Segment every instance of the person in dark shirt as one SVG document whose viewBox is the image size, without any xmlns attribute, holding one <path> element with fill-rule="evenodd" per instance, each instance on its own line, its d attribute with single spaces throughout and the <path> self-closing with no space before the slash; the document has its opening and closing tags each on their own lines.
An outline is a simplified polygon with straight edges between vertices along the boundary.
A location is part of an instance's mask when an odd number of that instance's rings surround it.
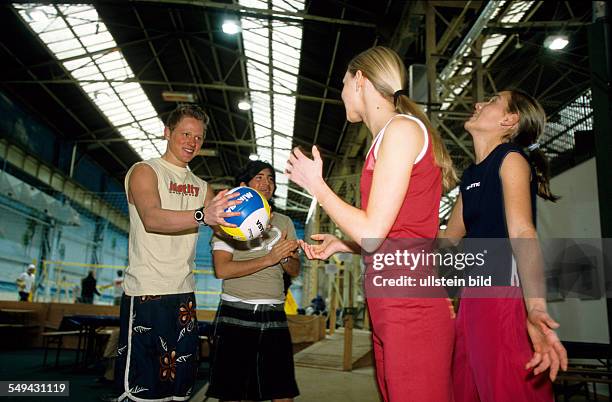
<svg viewBox="0 0 612 402">
<path fill-rule="evenodd" d="M 495 239 L 496 255 L 495 263 L 489 262 L 486 270 L 494 276 L 493 285 L 494 291 L 468 287 L 463 289 L 457 317 L 453 367 L 454 397 L 456 402 L 494 401 L 499 402 L 525 401 L 552 402 L 554 398 L 552 384 L 559 370 L 567 370 L 567 355 L 554 330 L 560 326 L 548 314 L 543 283 L 543 271 L 538 259 L 540 253 L 536 229 L 536 195 L 553 202 L 557 198 L 550 190 L 546 156 L 539 149 L 538 141 L 544 130 L 547 116 L 537 100 L 517 89 L 499 92 L 488 101 L 477 103 L 474 112 L 464 125 L 474 141 L 475 161 L 464 171 L 460 186 L 460 194 L 445 230 L 439 232 L 439 237 L 458 240 L 465 237 L 471 246 L 477 241 Z"/>
<path fill-rule="evenodd" d="M 81 286 L 81 302 L 87 304 L 93 304 L 94 294 L 101 296 L 96 287 L 97 282 L 95 278 L 95 273 L 92 269 L 84 279 L 82 279 Z"/>
</svg>

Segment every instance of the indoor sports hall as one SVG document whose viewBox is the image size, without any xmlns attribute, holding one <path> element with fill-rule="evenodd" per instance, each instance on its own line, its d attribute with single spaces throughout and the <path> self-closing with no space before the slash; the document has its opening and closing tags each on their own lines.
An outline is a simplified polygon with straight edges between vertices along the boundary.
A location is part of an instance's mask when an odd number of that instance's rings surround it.
<svg viewBox="0 0 612 402">
<path fill-rule="evenodd" d="M 605 1 L 277 0 L 85 0 L 0 3 L 0 399 L 14 401 L 113 401 L 494 402 L 609 401 L 612 394 L 612 68 L 610 6 Z"/>
</svg>

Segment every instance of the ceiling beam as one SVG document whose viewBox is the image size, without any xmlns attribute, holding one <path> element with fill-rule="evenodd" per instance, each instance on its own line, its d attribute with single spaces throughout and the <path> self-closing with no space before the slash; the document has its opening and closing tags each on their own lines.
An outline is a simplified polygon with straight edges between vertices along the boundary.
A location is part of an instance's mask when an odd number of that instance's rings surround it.
<svg viewBox="0 0 612 402">
<path fill-rule="evenodd" d="M 591 21 L 569 20 L 563 21 L 524 21 L 511 23 L 509 22 L 489 22 L 485 25 L 487 29 L 527 29 L 540 28 L 544 29 L 551 28 L 560 28 L 581 27 L 586 26 L 591 24 Z"/>
<path fill-rule="evenodd" d="M 145 80 L 134 79 L 118 80 L 98 80 L 88 79 L 84 80 L 66 79 L 45 79 L 41 80 L 0 80 L 1 83 L 8 84 L 57 84 L 104 83 L 114 84 L 117 83 L 138 83 L 142 85 L 163 86 L 169 85 L 199 88 L 215 90 L 221 90 L 244 93 L 248 91 L 272 95 L 276 94 L 295 97 L 300 100 L 315 102 L 321 102 L 336 105 L 342 105 L 342 101 L 337 99 L 332 99 L 300 94 L 296 92 L 284 93 L 273 91 L 260 90 L 239 86 L 234 86 L 226 84 L 210 84 L 179 81 L 167 81 Z"/>
<path fill-rule="evenodd" d="M 251 16 L 259 18 L 264 17 L 271 19 L 296 22 L 303 20 L 334 24 L 368 28 L 376 28 L 376 24 L 372 23 L 319 16 L 305 13 L 280 10 L 275 10 L 250 7 L 246 7 L 239 4 L 229 3 L 224 3 L 202 0 L 130 0 L 134 3 L 156 3 L 181 5 L 220 9 L 221 10 L 234 12 L 241 15 L 247 16 Z"/>
<path fill-rule="evenodd" d="M 159 34 L 161 35 L 152 36 L 148 38 L 140 39 L 119 44 L 117 46 L 98 50 L 96 51 L 83 53 L 78 55 L 62 59 L 63 64 L 64 63 L 75 60 L 83 59 L 85 57 L 90 57 L 94 58 L 98 56 L 103 56 L 107 54 L 125 49 L 134 46 L 140 45 L 146 42 L 170 37 L 170 34 Z M 24 68 L 31 69 L 48 66 L 52 66 L 58 63 L 54 60 L 28 65 Z M 24 71 L 20 68 L 19 70 L 12 70 L 5 72 L 5 76 L 17 71 Z"/>
<path fill-rule="evenodd" d="M 339 43 L 341 34 L 341 29 L 337 28 L 335 38 L 334 46 L 331 59 L 329 64 L 329 68 L 327 73 L 323 98 L 327 98 L 328 93 L 328 89 L 332 75 L 337 53 Z M 321 122 L 325 106 L 325 103 L 321 103 L 317 119 L 314 137 L 313 144 L 317 143 L 318 138 L 321 126 Z M 341 13 L 341 18 L 343 18 L 345 14 L 346 8 L 343 7 Z"/>
</svg>

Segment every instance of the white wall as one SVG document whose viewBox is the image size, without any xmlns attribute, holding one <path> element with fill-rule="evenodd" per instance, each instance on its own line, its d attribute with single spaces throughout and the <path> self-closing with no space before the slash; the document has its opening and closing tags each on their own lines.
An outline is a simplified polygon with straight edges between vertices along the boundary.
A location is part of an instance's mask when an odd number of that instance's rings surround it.
<svg viewBox="0 0 612 402">
<path fill-rule="evenodd" d="M 551 182 L 552 192 L 563 197 L 555 203 L 547 202 L 538 197 L 537 203 L 537 214 L 538 232 L 541 239 L 572 238 L 596 239 L 601 237 L 595 157 L 553 178 Z M 605 298 L 594 300 L 582 300 L 575 298 L 569 298 L 559 302 L 550 302 L 549 307 L 551 313 L 561 324 L 558 334 L 562 340 L 586 342 L 609 343 L 607 311 Z M 600 284 L 605 283 L 602 270 L 600 276 Z"/>
</svg>

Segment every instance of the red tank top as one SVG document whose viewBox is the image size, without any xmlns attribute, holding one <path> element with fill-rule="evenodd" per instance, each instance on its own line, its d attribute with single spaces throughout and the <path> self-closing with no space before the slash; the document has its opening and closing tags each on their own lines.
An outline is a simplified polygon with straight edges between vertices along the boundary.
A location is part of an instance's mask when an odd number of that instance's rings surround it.
<svg viewBox="0 0 612 402">
<path fill-rule="evenodd" d="M 433 239 L 437 236 L 439 221 L 439 208 L 442 189 L 441 169 L 435 163 L 431 143 L 431 137 L 421 121 L 410 115 L 396 115 L 416 121 L 427 136 L 424 151 L 420 153 L 412 169 L 409 186 L 398 215 L 386 238 L 424 238 Z M 362 171 L 360 183 L 361 207 L 364 211 L 367 207 L 372 183 L 377 151 L 387 126 L 393 117 L 375 138 L 367 155 Z"/>
</svg>

